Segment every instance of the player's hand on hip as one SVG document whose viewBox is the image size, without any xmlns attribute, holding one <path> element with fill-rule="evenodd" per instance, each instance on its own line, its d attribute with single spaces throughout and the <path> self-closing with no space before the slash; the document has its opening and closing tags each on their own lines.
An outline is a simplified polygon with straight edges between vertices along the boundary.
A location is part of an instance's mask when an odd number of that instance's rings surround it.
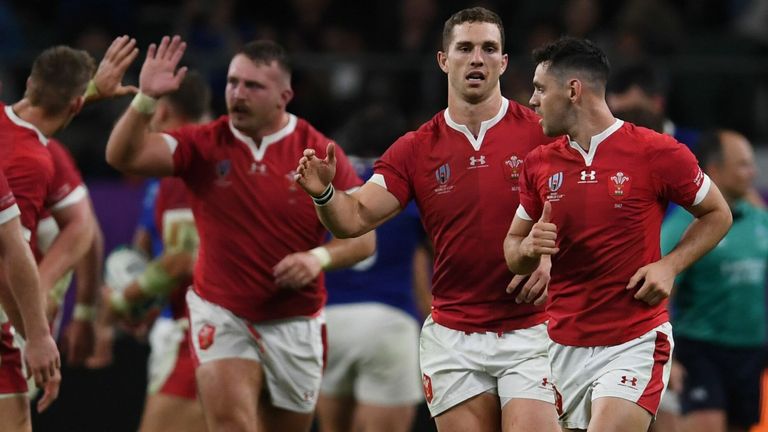
<svg viewBox="0 0 768 432">
<path fill-rule="evenodd" d="M 551 264 L 551 260 L 548 255 L 543 255 L 539 265 L 529 276 L 515 275 L 508 286 L 506 292 L 511 294 L 524 279 L 525 283 L 517 294 L 515 300 L 517 304 L 524 303 L 532 303 L 537 306 L 544 304 L 547 297 L 547 291 L 550 279 Z"/>
<path fill-rule="evenodd" d="M 136 46 L 136 40 L 126 35 L 116 38 L 107 50 L 103 58 L 99 64 L 93 80 L 97 93 L 91 98 L 95 99 L 117 97 L 138 92 L 138 88 L 134 86 L 123 86 L 122 82 L 124 75 L 128 68 L 138 56 L 139 50 Z"/>
<path fill-rule="evenodd" d="M 51 335 L 47 335 L 28 339 L 25 348 L 24 356 L 27 368 L 27 379 L 31 376 L 38 387 L 42 388 L 59 374 L 59 370 L 61 365 L 59 352 L 55 342 Z"/>
<path fill-rule="evenodd" d="M 634 298 L 653 306 L 658 304 L 665 299 L 669 297 L 674 283 L 675 274 L 673 270 L 661 261 L 658 261 L 642 267 L 632 276 L 626 288 L 628 290 L 637 288 Z"/>
<path fill-rule="evenodd" d="M 541 217 L 533 226 L 529 234 L 521 243 L 522 254 L 531 258 L 537 258 L 543 255 L 551 255 L 557 253 L 560 249 L 556 246 L 557 234 L 557 226 L 551 222 L 551 202 L 545 201 Z"/>
<path fill-rule="evenodd" d="M 177 68 L 186 48 L 186 44 L 179 35 L 172 38 L 164 36 L 159 45 L 151 44 L 148 49 L 146 57 L 140 73 L 139 82 L 141 92 L 153 98 L 158 98 L 174 91 L 178 89 L 187 71 L 186 67 Z"/>
<path fill-rule="evenodd" d="M 275 278 L 275 282 L 280 288 L 296 289 L 300 289 L 312 282 L 318 276 L 322 269 L 319 259 L 315 256 L 308 252 L 298 252 L 286 256 L 274 267 L 273 272 Z"/>
<path fill-rule="evenodd" d="M 336 167 L 335 144 L 329 141 L 326 150 L 326 155 L 325 159 L 320 159 L 314 149 L 305 149 L 296 171 L 297 171 L 296 181 L 308 194 L 314 197 L 318 197 L 322 195 L 335 176 Z"/>
</svg>

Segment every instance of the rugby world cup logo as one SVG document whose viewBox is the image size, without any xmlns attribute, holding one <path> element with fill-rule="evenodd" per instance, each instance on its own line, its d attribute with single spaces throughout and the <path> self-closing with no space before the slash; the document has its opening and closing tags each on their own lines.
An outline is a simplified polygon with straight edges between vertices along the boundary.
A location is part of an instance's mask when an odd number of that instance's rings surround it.
<svg viewBox="0 0 768 432">
<path fill-rule="evenodd" d="M 439 167 L 435 172 L 436 179 L 439 185 L 443 185 L 447 184 L 450 179 L 451 172 L 449 164 L 446 163 Z"/>
<path fill-rule="evenodd" d="M 227 186 L 231 183 L 229 182 L 228 177 L 231 171 L 231 161 L 227 159 L 216 162 L 215 170 L 217 177 L 215 183 L 220 186 Z"/>
<path fill-rule="evenodd" d="M 551 192 L 553 193 L 558 191 L 561 187 L 563 183 L 563 175 L 562 171 L 552 175 L 548 180 L 548 186 Z"/>
</svg>

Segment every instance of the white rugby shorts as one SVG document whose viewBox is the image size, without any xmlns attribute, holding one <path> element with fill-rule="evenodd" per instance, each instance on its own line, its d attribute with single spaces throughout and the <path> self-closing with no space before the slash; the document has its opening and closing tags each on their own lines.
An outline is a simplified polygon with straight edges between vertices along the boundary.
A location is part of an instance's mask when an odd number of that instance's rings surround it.
<svg viewBox="0 0 768 432">
<path fill-rule="evenodd" d="M 591 347 L 564 346 L 551 341 L 549 348 L 549 355 L 553 376 L 563 400 L 563 412 L 559 420 L 563 427 L 577 429 L 587 429 L 591 416 L 591 404 L 595 399 L 603 397 L 616 397 L 634 402 L 655 416 L 661 399 L 668 384 L 671 367 L 671 356 L 673 347 L 672 328 L 670 323 L 664 323 L 639 337 L 619 345 Z"/>
<path fill-rule="evenodd" d="M 323 394 L 331 396 L 353 396 L 356 401 L 372 405 L 391 406 L 415 404 L 423 400 L 420 382 L 418 351 L 419 327 L 415 319 L 403 311 L 385 304 L 371 302 L 334 305 L 328 306 L 325 311 L 328 334 L 328 361 L 321 388 Z"/>
<path fill-rule="evenodd" d="M 470 398 L 484 392 L 490 392 L 498 395 L 502 404 L 512 399 L 532 399 L 555 403 L 555 393 L 547 355 L 548 337 L 545 323 L 504 333 L 471 333 L 450 329 L 434 322 L 430 315 L 423 325 L 420 343 L 420 357 L 424 392 L 432 417 L 436 416 Z"/>
<path fill-rule="evenodd" d="M 322 312 L 313 317 L 298 317 L 257 323 L 253 323 L 236 316 L 228 310 L 199 297 L 193 290 L 189 290 L 187 297 L 190 319 L 190 329 L 194 355 L 198 364 L 229 358 L 249 359 L 260 363 L 265 374 L 266 386 L 274 406 L 288 410 L 305 413 L 313 412 L 316 404 L 324 365 L 325 349 L 325 320 Z"/>
</svg>

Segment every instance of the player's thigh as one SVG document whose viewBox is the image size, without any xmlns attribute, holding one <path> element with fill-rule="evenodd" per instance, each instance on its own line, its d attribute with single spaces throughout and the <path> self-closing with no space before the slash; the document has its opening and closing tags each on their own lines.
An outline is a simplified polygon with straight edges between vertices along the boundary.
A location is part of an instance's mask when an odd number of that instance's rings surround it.
<svg viewBox="0 0 768 432">
<path fill-rule="evenodd" d="M 355 412 L 356 404 L 354 398 L 350 395 L 343 396 L 329 395 L 321 392 L 318 402 L 316 410 L 320 432 L 341 432 L 352 431 L 353 416 Z"/>
<path fill-rule="evenodd" d="M 260 394 L 263 386 L 264 376 L 260 363 L 249 359 L 229 358 L 207 362 L 199 365 L 196 371 L 196 376 L 199 395 L 209 429 L 215 430 L 227 427 L 238 427 L 244 430 L 250 430 L 255 428 Z"/>
<path fill-rule="evenodd" d="M 378 324 L 368 332 L 358 335 L 361 345 L 355 367 L 354 397 L 357 401 L 372 406 L 402 406 L 415 405 L 424 400 L 420 383 L 418 346 L 419 329 L 414 319 L 403 312 L 385 305 L 371 305 L 369 316 L 375 317 Z"/>
<path fill-rule="evenodd" d="M 435 417 L 435 421 L 439 432 L 461 432 L 466 431 L 489 432 L 497 432 L 501 431 L 501 412 L 500 403 L 498 397 L 495 393 L 484 392 L 453 406 Z"/>
<path fill-rule="evenodd" d="M 560 427 L 557 420 L 558 416 L 554 404 L 546 401 L 532 399 L 514 398 L 502 406 L 502 430 L 505 432 L 524 432 L 529 431 L 552 432 L 560 432 Z"/>
<path fill-rule="evenodd" d="M 196 399 L 190 399 L 176 396 L 172 396 L 161 394 L 154 394 L 147 397 L 141 424 L 140 432 L 205 432 L 207 431 L 201 405 Z"/>
<path fill-rule="evenodd" d="M 413 422 L 415 418 L 417 408 L 415 404 L 409 404 L 394 406 L 388 406 L 374 405 L 363 403 L 359 403 L 355 411 L 354 420 L 354 426 L 351 430 L 358 432 L 407 432 L 411 430 Z"/>
<path fill-rule="evenodd" d="M 32 432 L 31 420 L 29 412 L 29 403 L 26 394 L 18 394 L 14 395 L 0 395 L 0 430 L 11 432 Z"/>
<path fill-rule="evenodd" d="M 587 432 L 646 432 L 650 425 L 652 418 L 651 414 L 645 409 L 641 407 L 634 402 L 624 399 L 616 397 L 600 397 L 592 401 L 592 415 Z"/>
</svg>

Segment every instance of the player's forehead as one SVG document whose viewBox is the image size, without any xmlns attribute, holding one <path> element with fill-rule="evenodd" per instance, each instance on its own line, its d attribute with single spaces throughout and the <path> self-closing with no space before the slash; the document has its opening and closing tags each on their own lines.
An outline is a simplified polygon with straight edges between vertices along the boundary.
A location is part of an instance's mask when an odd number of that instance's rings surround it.
<svg viewBox="0 0 768 432">
<path fill-rule="evenodd" d="M 454 26 L 452 30 L 451 46 L 464 45 L 476 45 L 493 44 L 501 47 L 501 35 L 499 27 L 496 24 L 487 22 L 464 22 Z"/>
<path fill-rule="evenodd" d="M 542 62 L 537 65 L 534 72 L 533 79 L 533 83 L 536 85 L 542 85 L 547 82 L 554 78 L 549 72 L 549 62 Z"/>
<path fill-rule="evenodd" d="M 238 54 L 233 57 L 230 63 L 227 76 L 230 78 L 236 78 L 244 80 L 252 80 L 257 81 L 267 79 L 275 80 L 280 78 L 280 70 L 276 60 L 268 64 L 259 62 L 255 62 L 243 54 Z"/>
</svg>

